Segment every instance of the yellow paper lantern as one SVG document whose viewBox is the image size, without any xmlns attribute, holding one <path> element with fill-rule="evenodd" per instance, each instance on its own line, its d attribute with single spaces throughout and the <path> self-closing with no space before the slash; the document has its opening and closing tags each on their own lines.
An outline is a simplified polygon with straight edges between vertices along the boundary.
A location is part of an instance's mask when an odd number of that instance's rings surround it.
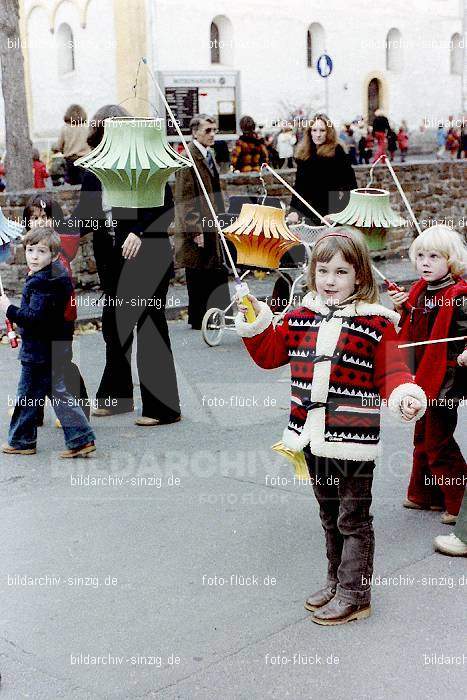
<svg viewBox="0 0 467 700">
<path fill-rule="evenodd" d="M 289 229 L 286 224 L 284 211 L 279 208 L 261 205 L 249 204 L 244 204 L 236 221 L 223 230 L 225 237 L 233 243 L 237 251 L 237 263 L 244 266 L 277 269 L 281 258 L 291 247 L 301 244 L 301 240 L 293 233 Z"/>
</svg>

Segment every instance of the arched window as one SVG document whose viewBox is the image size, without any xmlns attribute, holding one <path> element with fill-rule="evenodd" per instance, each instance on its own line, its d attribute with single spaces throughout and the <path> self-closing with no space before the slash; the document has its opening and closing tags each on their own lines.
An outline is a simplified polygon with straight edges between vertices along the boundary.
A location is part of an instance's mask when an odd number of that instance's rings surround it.
<svg viewBox="0 0 467 700">
<path fill-rule="evenodd" d="M 380 81 L 376 78 L 374 78 L 369 81 L 367 92 L 368 98 L 368 123 L 372 126 L 376 110 L 380 108 Z"/>
<path fill-rule="evenodd" d="M 325 49 L 325 35 L 323 27 L 318 23 L 312 23 L 307 30 L 307 66 L 310 68 L 316 68 L 317 61 L 320 55 L 324 53 Z"/>
<path fill-rule="evenodd" d="M 231 21 L 225 15 L 218 15 L 211 21 L 210 38 L 210 48 L 211 64 L 233 65 L 233 51 L 234 47 L 233 36 L 233 29 Z"/>
<path fill-rule="evenodd" d="M 403 55 L 402 36 L 400 31 L 396 28 L 392 28 L 388 33 L 386 39 L 386 68 L 388 71 L 399 72 L 403 69 Z"/>
<path fill-rule="evenodd" d="M 75 71 L 75 63 L 74 44 L 73 33 L 70 26 L 63 22 L 59 27 L 56 34 L 58 51 L 58 71 L 60 75 Z"/>
<path fill-rule="evenodd" d="M 459 33 L 455 33 L 451 38 L 450 45 L 450 73 L 457 75 L 462 75 L 463 59 L 463 44 L 461 35 Z"/>
<path fill-rule="evenodd" d="M 211 62 L 212 64 L 216 64 L 220 63 L 220 49 L 219 45 L 220 39 L 220 34 L 219 29 L 216 23 L 212 21 L 210 32 L 210 40 Z"/>
<path fill-rule="evenodd" d="M 307 31 L 307 67 L 311 68 L 313 67 L 312 44 L 312 39 L 311 34 L 309 28 Z"/>
</svg>

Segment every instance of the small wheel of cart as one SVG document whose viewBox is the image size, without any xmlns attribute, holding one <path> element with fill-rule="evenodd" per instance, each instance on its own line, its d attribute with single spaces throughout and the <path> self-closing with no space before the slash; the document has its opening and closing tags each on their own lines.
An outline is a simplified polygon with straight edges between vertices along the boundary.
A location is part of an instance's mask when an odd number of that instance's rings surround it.
<svg viewBox="0 0 467 700">
<path fill-rule="evenodd" d="M 212 308 L 207 310 L 203 318 L 201 328 L 204 341 L 211 347 L 217 346 L 220 342 L 225 326 L 225 312 L 218 308 Z"/>
</svg>

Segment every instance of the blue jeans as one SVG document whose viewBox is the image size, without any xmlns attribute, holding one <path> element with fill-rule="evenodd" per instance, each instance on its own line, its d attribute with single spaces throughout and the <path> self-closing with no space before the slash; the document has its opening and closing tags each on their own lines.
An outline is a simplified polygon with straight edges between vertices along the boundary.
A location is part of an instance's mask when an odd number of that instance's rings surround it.
<svg viewBox="0 0 467 700">
<path fill-rule="evenodd" d="M 52 367 L 48 364 L 23 363 L 17 393 L 16 403 L 9 430 L 8 441 L 9 445 L 17 449 L 27 449 L 36 447 L 37 433 L 37 419 L 38 409 L 44 406 L 46 395 L 50 398 L 54 410 L 61 423 L 64 433 L 65 442 L 68 449 L 75 449 L 95 440 L 95 436 L 80 406 L 76 404 L 76 399 L 67 389 L 65 384 L 63 364 L 54 362 Z"/>
</svg>

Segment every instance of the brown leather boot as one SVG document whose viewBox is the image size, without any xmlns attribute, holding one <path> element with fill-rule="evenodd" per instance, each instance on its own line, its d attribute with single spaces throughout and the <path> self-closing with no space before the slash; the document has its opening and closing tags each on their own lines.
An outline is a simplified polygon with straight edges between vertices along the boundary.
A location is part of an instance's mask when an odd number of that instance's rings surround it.
<svg viewBox="0 0 467 700">
<path fill-rule="evenodd" d="M 323 588 L 310 595 L 306 601 L 304 606 L 308 611 L 313 611 L 327 604 L 334 597 L 336 592 L 336 588 L 328 585 Z"/>
<path fill-rule="evenodd" d="M 368 618 L 371 614 L 371 607 L 369 603 L 360 605 L 346 603 L 335 597 L 330 602 L 315 612 L 311 617 L 312 621 L 321 625 L 334 625 L 343 624 L 355 620 Z"/>
</svg>

